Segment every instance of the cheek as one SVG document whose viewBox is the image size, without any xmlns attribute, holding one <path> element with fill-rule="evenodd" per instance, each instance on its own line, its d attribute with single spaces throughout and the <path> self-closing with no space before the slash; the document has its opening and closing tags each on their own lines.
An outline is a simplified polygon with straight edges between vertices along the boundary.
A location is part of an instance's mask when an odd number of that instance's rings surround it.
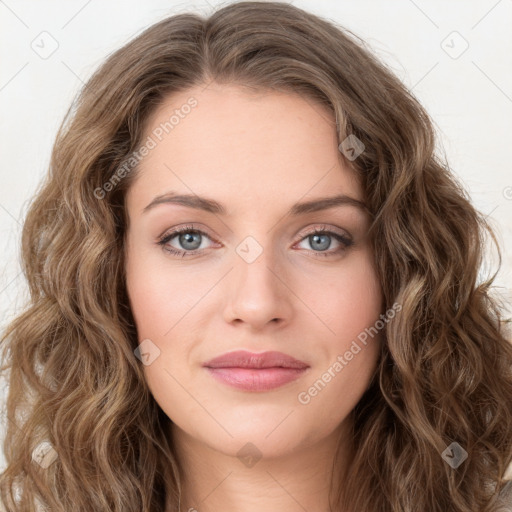
<svg viewBox="0 0 512 512">
<path fill-rule="evenodd" d="M 316 318 L 316 322 L 321 328 L 320 319 L 324 325 L 324 338 L 341 349 L 347 341 L 357 336 L 366 328 L 374 324 L 382 312 L 382 290 L 368 250 L 362 250 L 352 255 L 335 268 L 309 275 L 307 279 L 299 278 L 298 295 L 303 298 Z"/>
<path fill-rule="evenodd" d="M 379 336 L 377 335 L 365 346 L 360 343 L 356 345 L 348 344 L 335 354 L 332 362 L 319 370 L 306 384 L 299 392 L 297 396 L 298 411 L 304 422 L 315 425 L 314 431 L 311 435 L 315 437 L 320 437 L 328 435 L 344 421 L 355 407 L 369 386 L 372 376 L 375 374 L 380 346 Z"/>
<path fill-rule="evenodd" d="M 323 293 L 318 290 L 311 298 L 317 309 L 318 317 L 325 319 L 325 323 L 329 328 L 321 338 L 327 358 L 318 365 L 296 397 L 305 418 L 313 418 L 319 429 L 318 433 L 327 434 L 346 417 L 359 401 L 369 385 L 370 381 L 376 370 L 385 326 L 382 320 L 382 297 L 380 283 L 369 258 L 360 259 L 353 267 L 345 269 L 324 288 Z M 317 329 L 318 334 L 322 329 Z"/>
<path fill-rule="evenodd" d="M 160 253 L 160 249 L 156 249 L 152 253 L 132 251 L 126 265 L 126 280 L 131 309 L 136 323 L 140 339 L 153 336 L 162 337 L 191 309 L 197 300 L 198 294 L 203 293 L 202 288 L 207 285 L 193 280 L 194 286 L 190 286 L 192 276 L 182 271 L 175 271 L 171 274 L 165 259 Z M 155 252 L 160 257 L 155 257 Z"/>
<path fill-rule="evenodd" d="M 318 333 L 319 347 L 323 348 L 327 357 L 311 376 L 308 382 L 309 388 L 302 389 L 304 399 L 298 398 L 301 404 L 308 405 L 329 425 L 344 417 L 356 404 L 366 389 L 376 369 L 383 333 L 386 323 L 381 320 L 383 302 L 380 282 L 373 266 L 370 252 L 362 251 L 343 267 L 317 281 L 317 287 L 308 287 L 309 292 L 303 287 L 302 294 L 308 297 L 308 303 L 317 318 L 312 317 L 308 324 Z M 336 414 L 333 414 L 333 404 L 340 404 L 339 408 L 334 408 Z"/>
</svg>

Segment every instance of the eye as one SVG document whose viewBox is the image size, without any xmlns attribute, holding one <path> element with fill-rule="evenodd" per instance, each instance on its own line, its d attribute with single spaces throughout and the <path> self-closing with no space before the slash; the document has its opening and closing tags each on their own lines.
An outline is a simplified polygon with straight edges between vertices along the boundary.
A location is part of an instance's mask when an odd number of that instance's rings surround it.
<svg viewBox="0 0 512 512">
<path fill-rule="evenodd" d="M 158 241 L 157 244 L 163 247 L 164 250 L 172 254 L 183 257 L 198 254 L 204 249 L 202 242 L 204 237 L 211 239 L 207 233 L 192 226 L 182 226 L 164 234 Z M 177 248 L 168 244 L 176 237 Z"/>
<path fill-rule="evenodd" d="M 311 251 L 317 256 L 326 257 L 340 254 L 353 244 L 353 241 L 348 237 L 328 229 L 324 225 L 320 228 L 316 228 L 300 240 L 300 243 L 306 242 L 309 246 L 313 248 Z M 338 244 L 339 246 L 333 250 L 327 251 L 333 244 L 333 238 L 335 241 L 334 245 Z"/>
</svg>

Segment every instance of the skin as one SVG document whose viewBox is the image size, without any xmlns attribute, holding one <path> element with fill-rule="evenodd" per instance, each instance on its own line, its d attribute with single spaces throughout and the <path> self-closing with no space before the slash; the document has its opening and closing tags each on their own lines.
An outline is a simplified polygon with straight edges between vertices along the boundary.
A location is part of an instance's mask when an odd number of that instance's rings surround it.
<svg viewBox="0 0 512 512">
<path fill-rule="evenodd" d="M 161 353 L 143 369 L 151 394 L 172 421 L 170 433 L 185 474 L 181 510 L 219 511 L 329 511 L 328 492 L 337 439 L 341 438 L 339 468 L 346 471 L 351 455 L 351 412 L 364 393 L 377 366 L 380 332 L 307 404 L 299 403 L 298 394 L 308 390 L 382 313 L 382 294 L 367 236 L 371 216 L 362 210 L 347 205 L 295 216 L 285 214 L 294 203 L 342 193 L 363 201 L 363 192 L 357 179 L 340 156 L 333 115 L 323 107 L 292 93 L 260 92 L 241 86 L 214 83 L 169 96 L 146 122 L 146 137 L 192 96 L 199 102 L 141 162 L 139 177 L 127 192 L 126 205 L 130 222 L 125 239 L 127 287 L 140 341 L 149 339 Z M 251 392 L 234 389 L 212 378 L 201 364 L 214 357 L 238 349 L 260 352 L 276 349 L 311 365 L 299 379 L 271 391 Z M 209 234 L 201 236 L 200 254 L 186 257 L 169 254 L 156 241 L 175 227 L 191 224 Z M 142 213 L 155 196 L 171 191 L 212 198 L 226 206 L 226 216 L 175 204 L 160 204 Z M 316 226 L 351 238 L 354 244 L 340 252 L 344 245 L 329 234 L 330 247 L 317 249 L 309 235 Z M 235 249 L 249 235 L 263 248 L 258 258 L 249 264 Z M 252 455 L 262 457 L 250 468 L 236 454 L 248 441 L 254 446 Z M 177 235 L 166 245 L 186 252 L 189 246 Z"/>
</svg>

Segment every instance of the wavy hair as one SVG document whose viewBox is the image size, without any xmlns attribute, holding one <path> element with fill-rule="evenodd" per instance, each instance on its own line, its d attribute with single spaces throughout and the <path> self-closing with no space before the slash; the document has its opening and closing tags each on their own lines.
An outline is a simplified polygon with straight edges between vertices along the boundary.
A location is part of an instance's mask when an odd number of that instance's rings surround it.
<svg viewBox="0 0 512 512">
<path fill-rule="evenodd" d="M 7 511 L 34 511 L 46 506 L 54 512 L 164 512 L 166 502 L 179 511 L 182 469 L 168 434 L 169 420 L 149 392 L 140 362 L 133 354 L 139 342 L 125 287 L 125 194 L 138 173 L 136 167 L 121 178 L 116 172 L 141 144 L 147 118 L 169 94 L 214 81 L 298 94 L 333 111 L 339 143 L 352 134 L 364 144 L 364 152 L 354 161 L 339 155 L 362 183 L 367 205 L 373 214 L 370 236 L 386 311 L 396 302 L 403 310 L 387 324 L 375 376 L 353 412 L 355 455 L 345 480 L 333 478 L 329 497 L 332 510 L 348 512 L 496 512 L 509 487 L 504 477 L 512 458 L 512 347 L 501 298 L 490 289 L 496 274 L 479 281 L 485 246 L 491 239 L 501 256 L 495 233 L 435 149 L 435 130 L 427 112 L 390 69 L 379 60 L 365 42 L 347 29 L 284 2 L 243 2 L 226 5 L 207 17 L 187 13 L 171 16 L 151 26 L 106 59 L 78 95 L 59 128 L 47 174 L 31 202 L 22 230 L 21 263 L 31 296 L 23 311 L 7 326 L 2 338 L 2 372 L 8 371 L 7 417 L 4 450 L 7 466 L 0 477 L 0 494 Z M 442 452 L 454 441 L 467 452 L 467 459 L 456 469 L 446 462 Z M 32 460 L 42 449 L 53 460 L 46 468 Z"/>
</svg>

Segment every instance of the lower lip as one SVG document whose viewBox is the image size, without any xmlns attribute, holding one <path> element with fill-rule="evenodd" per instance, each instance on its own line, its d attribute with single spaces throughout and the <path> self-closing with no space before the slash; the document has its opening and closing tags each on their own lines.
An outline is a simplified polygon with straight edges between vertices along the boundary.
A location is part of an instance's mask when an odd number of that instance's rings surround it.
<svg viewBox="0 0 512 512">
<path fill-rule="evenodd" d="M 297 379 L 304 374 L 307 368 L 301 369 L 276 367 L 263 369 L 233 368 L 211 368 L 207 367 L 212 376 L 218 380 L 230 386 L 247 391 L 266 391 L 274 389 Z"/>
</svg>

